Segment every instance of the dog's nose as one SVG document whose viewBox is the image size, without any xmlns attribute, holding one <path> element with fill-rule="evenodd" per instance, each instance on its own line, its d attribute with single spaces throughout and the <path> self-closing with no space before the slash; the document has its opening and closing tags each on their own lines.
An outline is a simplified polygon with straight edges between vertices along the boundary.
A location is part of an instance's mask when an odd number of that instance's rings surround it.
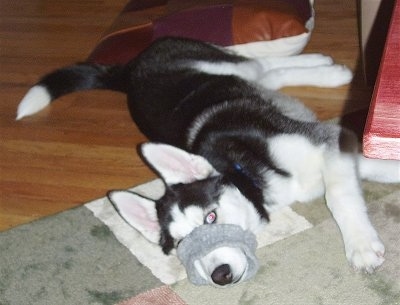
<svg viewBox="0 0 400 305">
<path fill-rule="evenodd" d="M 228 264 L 224 264 L 219 266 L 212 272 L 211 277 L 214 283 L 222 286 L 225 285 L 232 283 L 233 279 L 233 276 L 229 265 Z"/>
</svg>

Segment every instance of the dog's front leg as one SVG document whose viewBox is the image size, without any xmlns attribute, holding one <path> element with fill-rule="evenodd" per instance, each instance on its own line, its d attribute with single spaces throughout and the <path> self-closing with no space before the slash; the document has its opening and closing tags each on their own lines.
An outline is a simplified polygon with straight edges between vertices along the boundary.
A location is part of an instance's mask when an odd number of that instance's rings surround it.
<svg viewBox="0 0 400 305">
<path fill-rule="evenodd" d="M 326 191 L 325 193 L 327 204 L 342 233 L 347 259 L 354 268 L 360 270 L 364 270 L 369 273 L 382 264 L 384 260 L 383 256 L 385 249 L 376 231 L 369 220 L 357 173 L 356 158 L 352 153 L 344 153 L 337 151 L 335 152 L 328 152 L 324 163 L 323 174 Z"/>
</svg>

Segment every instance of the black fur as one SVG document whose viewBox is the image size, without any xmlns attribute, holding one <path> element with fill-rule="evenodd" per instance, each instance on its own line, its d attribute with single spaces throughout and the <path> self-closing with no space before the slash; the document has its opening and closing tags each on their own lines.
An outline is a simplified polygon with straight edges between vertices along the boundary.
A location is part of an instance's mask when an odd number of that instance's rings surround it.
<svg viewBox="0 0 400 305">
<path fill-rule="evenodd" d="M 124 69 L 119 66 L 113 66 L 109 67 L 85 63 L 84 63 L 57 70 L 47 75 L 40 80 L 38 84 L 46 87 L 52 99 L 55 99 L 63 95 L 74 92 L 91 89 L 107 89 L 117 91 L 126 92 L 127 88 L 126 82 L 127 78 L 124 74 Z"/>
<path fill-rule="evenodd" d="M 178 184 L 170 186 L 166 186 L 166 190 L 165 193 L 156 203 L 157 214 L 161 229 L 160 240 L 160 245 L 164 253 L 168 254 L 175 246 L 174 240 L 169 232 L 169 225 L 172 220 L 171 218 L 170 211 L 171 207 L 177 204 L 179 208 L 183 211 L 186 207 L 194 205 L 199 207 L 206 208 L 213 203 L 217 202 L 220 195 L 221 186 L 225 183 L 224 182 L 221 177 L 214 177 L 199 181 L 197 183 L 183 184 Z"/>
</svg>

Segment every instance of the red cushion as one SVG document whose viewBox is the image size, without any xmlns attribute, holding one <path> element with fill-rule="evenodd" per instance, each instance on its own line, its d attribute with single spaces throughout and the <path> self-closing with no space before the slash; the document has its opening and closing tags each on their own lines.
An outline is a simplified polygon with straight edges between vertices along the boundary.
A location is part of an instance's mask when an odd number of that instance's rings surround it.
<svg viewBox="0 0 400 305">
<path fill-rule="evenodd" d="M 309 0 L 268 0 L 264 1 L 248 0 L 221 0 L 217 1 L 171 0 L 132 0 L 127 5 L 90 55 L 88 61 L 106 64 L 125 63 L 134 57 L 151 43 L 155 39 L 164 36 L 178 36 L 198 39 L 225 46 L 260 41 L 264 41 L 293 36 L 307 32 L 305 25 L 306 21 L 312 16 Z"/>
</svg>

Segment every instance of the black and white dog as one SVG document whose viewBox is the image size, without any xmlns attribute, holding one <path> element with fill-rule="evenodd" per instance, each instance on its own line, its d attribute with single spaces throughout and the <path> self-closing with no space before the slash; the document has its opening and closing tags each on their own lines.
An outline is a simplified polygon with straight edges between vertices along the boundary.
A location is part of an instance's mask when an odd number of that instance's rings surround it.
<svg viewBox="0 0 400 305">
<path fill-rule="evenodd" d="M 103 66 L 84 63 L 58 70 L 46 76 L 30 90 L 19 105 L 17 119 L 30 115 L 42 109 L 59 96 L 80 90 L 97 89 L 110 89 L 127 93 L 129 109 L 134 120 L 142 132 L 153 142 L 141 145 L 141 154 L 151 167 L 157 171 L 167 185 L 165 195 L 156 202 L 129 192 L 110 192 L 110 198 L 118 207 L 122 216 L 150 240 L 158 242 L 167 255 L 195 228 L 204 224 L 235 224 L 255 233 L 268 221 L 269 213 L 297 201 L 304 202 L 325 194 L 327 204 L 342 233 L 347 259 L 355 268 L 371 272 L 384 261 L 384 247 L 368 218 L 359 180 L 363 178 L 384 182 L 400 182 L 399 161 L 368 160 L 359 154 L 357 141 L 352 133 L 338 126 L 319 122 L 311 111 L 296 100 L 274 91 L 282 86 L 293 85 L 338 86 L 350 82 L 352 75 L 346 67 L 333 64 L 331 58 L 317 54 L 278 58 L 247 59 L 216 46 L 188 39 L 164 38 L 156 42 L 125 66 Z M 221 246 L 202 259 L 195 267 L 210 284 L 223 285 L 239 282 L 246 270 L 246 261 L 239 249 Z M 215 271 L 223 265 L 226 275 Z"/>
</svg>

